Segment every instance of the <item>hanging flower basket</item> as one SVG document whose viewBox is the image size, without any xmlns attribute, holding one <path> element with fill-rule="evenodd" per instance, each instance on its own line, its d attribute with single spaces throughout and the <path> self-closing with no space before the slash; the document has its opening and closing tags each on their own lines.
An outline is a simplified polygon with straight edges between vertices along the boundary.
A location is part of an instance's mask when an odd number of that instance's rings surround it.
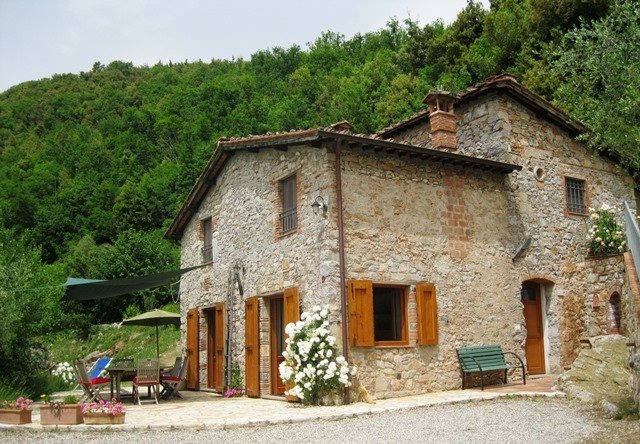
<svg viewBox="0 0 640 444">
<path fill-rule="evenodd" d="M 122 413 L 114 415 L 107 413 L 99 412 L 94 413 L 84 413 L 84 423 L 88 425 L 113 425 L 124 424 L 125 420 L 125 413 Z"/>
<path fill-rule="evenodd" d="M 32 422 L 32 410 L 0 409 L 0 423 L 9 424 L 24 424 Z"/>
<path fill-rule="evenodd" d="M 40 407 L 40 421 L 42 425 L 74 425 L 83 423 L 83 417 L 81 408 L 79 404 L 65 404 L 61 405 L 55 406 L 49 405 L 44 405 Z"/>
</svg>

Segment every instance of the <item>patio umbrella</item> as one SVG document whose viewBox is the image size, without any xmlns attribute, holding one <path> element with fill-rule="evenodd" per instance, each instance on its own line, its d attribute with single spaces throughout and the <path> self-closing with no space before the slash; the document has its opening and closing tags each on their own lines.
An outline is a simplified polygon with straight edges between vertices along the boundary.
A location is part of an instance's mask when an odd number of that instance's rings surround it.
<svg viewBox="0 0 640 444">
<path fill-rule="evenodd" d="M 131 318 L 123 320 L 121 324 L 131 325 L 152 326 L 156 326 L 156 333 L 157 357 L 159 360 L 159 340 L 158 325 L 180 325 L 181 321 L 180 315 L 176 313 L 173 313 L 157 309 L 155 309 Z"/>
</svg>

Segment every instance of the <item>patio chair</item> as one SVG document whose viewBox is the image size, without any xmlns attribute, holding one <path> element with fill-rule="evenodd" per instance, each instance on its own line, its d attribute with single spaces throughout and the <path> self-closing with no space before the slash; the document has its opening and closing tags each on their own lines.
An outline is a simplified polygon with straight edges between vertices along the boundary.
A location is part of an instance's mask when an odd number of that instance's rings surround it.
<svg viewBox="0 0 640 444">
<path fill-rule="evenodd" d="M 147 387 L 150 395 L 151 389 L 153 389 L 155 403 L 158 404 L 158 388 L 160 380 L 158 359 L 147 359 L 145 360 L 140 360 L 138 366 L 137 375 L 132 379 L 133 389 L 134 403 L 137 399 L 138 404 L 141 405 L 140 394 L 140 387 Z"/>
<path fill-rule="evenodd" d="M 98 401 L 104 399 L 100 393 L 100 390 L 111 383 L 111 379 L 99 376 L 94 378 L 91 378 L 88 373 L 84 361 L 78 360 L 75 364 L 76 373 L 79 384 L 83 389 L 84 394 L 82 399 L 89 401 Z"/>
<path fill-rule="evenodd" d="M 93 362 L 92 366 L 88 369 L 87 374 L 88 372 L 89 379 L 105 376 L 105 371 L 106 367 L 110 364 L 112 358 L 106 357 L 102 357 Z M 78 377 L 77 379 L 78 383 L 73 390 L 76 390 L 80 388 L 80 381 Z"/>
<path fill-rule="evenodd" d="M 105 371 L 106 367 L 110 364 L 112 358 L 106 357 L 102 357 L 95 361 L 91 367 L 88 371 L 89 378 L 91 379 L 105 376 Z"/>
<path fill-rule="evenodd" d="M 186 373 L 188 362 L 186 358 L 176 358 L 176 364 L 170 373 L 161 375 L 161 383 L 163 387 L 161 394 L 161 399 L 169 399 L 173 397 L 183 398 L 179 392 L 178 388 L 182 382 L 186 380 Z"/>
</svg>

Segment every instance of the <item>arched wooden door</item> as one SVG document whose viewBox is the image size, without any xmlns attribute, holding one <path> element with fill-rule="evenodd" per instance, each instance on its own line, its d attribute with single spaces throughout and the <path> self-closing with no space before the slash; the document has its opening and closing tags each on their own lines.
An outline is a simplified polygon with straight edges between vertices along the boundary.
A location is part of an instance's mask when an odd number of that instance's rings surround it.
<svg viewBox="0 0 640 444">
<path fill-rule="evenodd" d="M 525 282 L 522 286 L 521 298 L 527 334 L 525 345 L 525 352 L 527 364 L 527 369 L 529 374 L 545 374 L 544 335 L 543 328 L 540 284 L 535 282 Z"/>
<path fill-rule="evenodd" d="M 187 316 L 186 337 L 187 348 L 186 348 L 188 364 L 187 371 L 186 385 L 187 389 L 194 390 L 199 389 L 199 348 L 198 344 L 199 340 L 199 318 L 198 309 L 195 308 L 188 311 Z"/>
</svg>

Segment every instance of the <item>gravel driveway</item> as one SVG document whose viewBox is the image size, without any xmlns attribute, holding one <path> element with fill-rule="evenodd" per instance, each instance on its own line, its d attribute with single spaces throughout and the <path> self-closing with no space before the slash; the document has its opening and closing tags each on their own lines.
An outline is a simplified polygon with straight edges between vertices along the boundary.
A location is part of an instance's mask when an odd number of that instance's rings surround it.
<svg viewBox="0 0 640 444">
<path fill-rule="evenodd" d="M 418 442 L 425 443 L 533 443 L 614 442 L 619 443 L 640 441 L 640 421 L 614 421 L 604 418 L 582 404 L 560 399 L 509 399 L 427 407 L 365 415 L 353 418 L 329 421 L 313 421 L 256 427 L 239 427 L 226 430 L 220 428 L 164 430 L 156 429 L 78 433 L 73 431 L 39 431 L 14 429 L 0 431 L 0 441 L 16 443 L 117 443 L 243 443 L 329 443 L 333 444 Z"/>
</svg>

